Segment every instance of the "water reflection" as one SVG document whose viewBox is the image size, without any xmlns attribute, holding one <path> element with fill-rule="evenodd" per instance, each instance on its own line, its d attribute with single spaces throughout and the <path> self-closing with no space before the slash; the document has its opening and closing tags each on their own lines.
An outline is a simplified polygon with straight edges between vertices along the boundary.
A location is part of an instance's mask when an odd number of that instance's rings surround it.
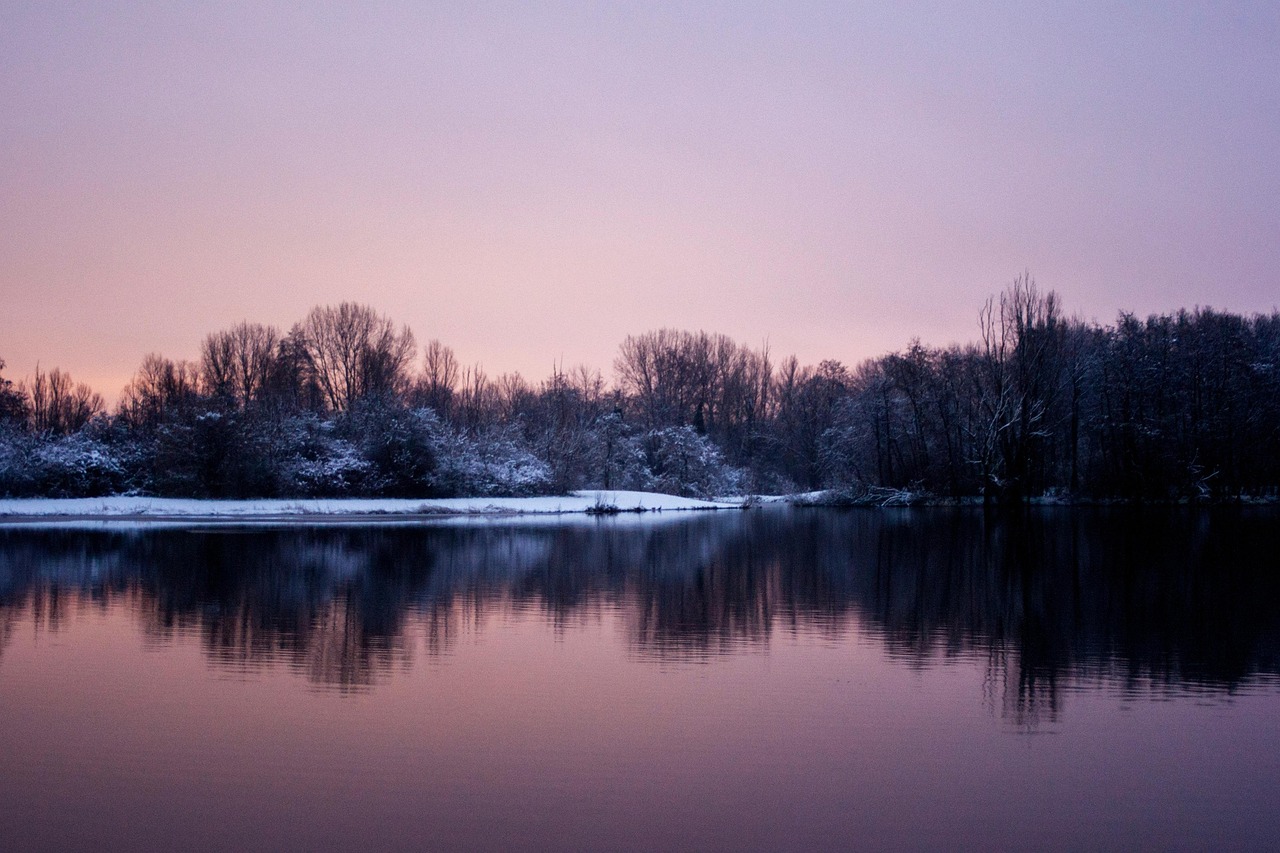
<svg viewBox="0 0 1280 853">
<path fill-rule="evenodd" d="M 411 666 L 415 647 L 445 655 L 461 630 L 513 610 L 534 612 L 561 631 L 606 609 L 620 614 L 635 655 L 661 661 L 694 661 L 767 648 L 776 631 L 839 639 L 855 631 L 880 643 L 886 655 L 909 666 L 928 667 L 958 656 L 986 661 L 988 700 L 1011 719 L 1032 724 L 1057 716 L 1065 686 L 1102 681 L 1136 691 L 1197 689 L 1223 695 L 1280 673 L 1280 515 L 1269 509 L 1116 511 L 1046 510 L 1010 518 L 956 510 L 833 511 L 769 509 L 693 516 L 662 524 L 490 525 L 204 530 L 77 531 L 0 529 L 0 654 L 16 623 L 51 632 L 85 609 L 124 605 L 154 642 L 167 642 L 177 634 L 198 635 L 212 663 L 235 671 L 284 664 L 321 686 L 365 690 L 397 667 Z"/>
</svg>

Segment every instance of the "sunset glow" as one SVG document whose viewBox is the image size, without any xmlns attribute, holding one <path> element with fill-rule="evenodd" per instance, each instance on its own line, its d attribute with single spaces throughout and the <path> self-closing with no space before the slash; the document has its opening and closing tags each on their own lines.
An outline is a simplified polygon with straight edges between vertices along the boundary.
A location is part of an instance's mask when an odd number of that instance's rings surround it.
<svg viewBox="0 0 1280 853">
<path fill-rule="evenodd" d="M 977 308 L 1024 270 L 1062 296 L 1066 311 L 1109 323 L 1122 308 L 1142 314 L 1204 304 L 1249 314 L 1276 306 L 1280 227 L 1280 60 L 1277 7 L 1087 3 L 1030 12 L 1020 4 L 940 9 L 892 4 L 448 5 L 76 4 L 16 3 L 0 11 L 0 294 L 0 354 L 12 379 L 58 365 L 113 399 L 148 351 L 193 359 L 204 334 L 246 319 L 288 327 L 315 305 L 359 300 L 454 348 L 462 361 L 542 379 L 556 362 L 608 368 L 625 335 L 663 326 L 712 330 L 813 363 L 831 357 L 852 364 L 920 338 L 934 344 L 975 338 Z"/>
</svg>

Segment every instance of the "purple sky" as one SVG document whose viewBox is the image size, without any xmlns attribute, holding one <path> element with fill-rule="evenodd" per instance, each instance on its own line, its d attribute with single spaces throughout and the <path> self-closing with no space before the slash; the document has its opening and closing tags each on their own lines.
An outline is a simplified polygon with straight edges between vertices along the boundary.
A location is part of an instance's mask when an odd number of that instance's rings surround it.
<svg viewBox="0 0 1280 853">
<path fill-rule="evenodd" d="M 239 3 L 9 3 L 0 6 L 0 349 L 9 379 L 58 365 L 113 397 L 148 351 L 193 358 L 204 333 L 247 319 L 288 326 L 316 303 L 364 301 L 495 373 L 513 369 L 540 380 L 557 360 L 608 368 L 624 335 L 662 326 L 711 329 L 812 362 L 828 356 L 851 362 L 905 345 L 913 335 L 933 344 L 974 338 L 980 304 L 1026 268 L 1073 313 L 1109 322 L 1122 307 L 1142 314 L 1204 304 L 1244 312 L 1272 310 L 1280 285 L 1280 4 L 992 4 L 611 4 Z"/>
</svg>

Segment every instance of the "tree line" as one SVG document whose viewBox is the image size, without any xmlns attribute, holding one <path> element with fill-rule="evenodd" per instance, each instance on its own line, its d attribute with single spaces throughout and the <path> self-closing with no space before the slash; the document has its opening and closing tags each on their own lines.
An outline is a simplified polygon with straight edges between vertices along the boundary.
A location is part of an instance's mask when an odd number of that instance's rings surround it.
<svg viewBox="0 0 1280 853">
<path fill-rule="evenodd" d="M 572 489 L 642 489 L 697 496 L 818 491 L 849 501 L 979 498 L 1007 504 L 1050 495 L 1066 499 L 1217 500 L 1276 495 L 1280 485 L 1280 312 L 1249 317 L 1200 308 L 1140 319 L 1125 312 L 1107 326 L 1064 315 L 1057 294 L 1041 291 L 1025 274 L 981 308 L 976 342 L 934 348 L 918 342 L 851 368 L 831 359 L 810 367 L 718 334 L 663 329 L 626 337 L 618 351 L 610 384 L 598 369 L 557 367 L 541 382 L 462 365 L 449 347 L 434 339 L 420 349 L 410 329 L 360 303 L 316 307 L 287 331 L 249 321 L 205 336 L 195 362 L 148 354 L 109 413 L 100 394 L 57 368 L 15 383 L 0 375 L 0 494 L 70 496 L 128 493 L 197 497 L 434 496 L 560 493 Z"/>
</svg>

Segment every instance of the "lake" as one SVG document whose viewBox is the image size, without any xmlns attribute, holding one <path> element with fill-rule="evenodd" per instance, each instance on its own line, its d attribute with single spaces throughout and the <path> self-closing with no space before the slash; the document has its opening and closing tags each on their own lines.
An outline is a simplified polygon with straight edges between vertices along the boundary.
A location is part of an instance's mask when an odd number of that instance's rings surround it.
<svg viewBox="0 0 1280 853">
<path fill-rule="evenodd" d="M 635 517 L 183 529 L 159 526 L 0 528 L 0 847 L 23 850 L 108 849 L 764 849 L 1275 849 L 1280 829 L 1280 520 L 1277 509 L 1042 509 L 1001 516 L 974 510 L 834 510 L 769 507 L 747 511 L 664 513 Z"/>
</svg>

